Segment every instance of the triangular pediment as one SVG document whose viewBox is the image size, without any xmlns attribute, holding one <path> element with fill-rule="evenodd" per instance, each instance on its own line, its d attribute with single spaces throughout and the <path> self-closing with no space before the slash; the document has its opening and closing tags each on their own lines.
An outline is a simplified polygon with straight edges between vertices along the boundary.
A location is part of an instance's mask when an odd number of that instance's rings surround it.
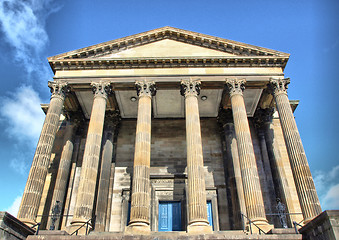
<svg viewBox="0 0 339 240">
<path fill-rule="evenodd" d="M 173 57 L 200 57 L 227 56 L 231 57 L 236 55 L 229 53 L 194 45 L 186 43 L 180 42 L 170 39 L 165 39 L 147 44 L 140 46 L 125 49 L 118 52 L 105 54 L 97 58 L 105 59 L 128 58 L 141 58 L 154 57 L 158 58 Z"/>
<path fill-rule="evenodd" d="M 229 56 L 250 57 L 280 57 L 288 58 L 289 54 L 269 49 L 234 41 L 193 32 L 171 27 L 165 27 L 134 35 L 87 47 L 61 54 L 48 58 L 50 62 L 69 59 L 87 59 L 110 58 L 115 58 L 156 57 L 186 56 L 194 51 L 193 56 L 221 56 L 225 57 Z M 192 54 L 187 56 L 192 57 Z"/>
</svg>

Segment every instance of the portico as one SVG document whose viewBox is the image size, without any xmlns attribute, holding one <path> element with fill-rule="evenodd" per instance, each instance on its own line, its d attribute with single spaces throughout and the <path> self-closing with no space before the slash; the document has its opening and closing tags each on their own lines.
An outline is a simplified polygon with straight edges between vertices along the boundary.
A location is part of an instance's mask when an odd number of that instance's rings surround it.
<svg viewBox="0 0 339 240">
<path fill-rule="evenodd" d="M 62 216 L 57 228 L 72 232 L 88 222 L 91 231 L 122 232 L 137 234 L 149 234 L 153 231 L 159 231 L 159 226 L 170 231 L 164 224 L 180 216 L 180 224 L 175 228 L 193 234 L 248 228 L 249 220 L 265 231 L 282 226 L 274 217 L 277 198 L 282 199 L 288 217 L 294 215 L 288 223 L 292 228 L 291 221 L 308 221 L 322 212 L 293 115 L 293 110 L 286 94 L 287 81 L 283 72 L 290 54 L 169 27 L 165 27 L 51 57 L 49 61 L 55 75 L 50 87 L 53 91 L 43 128 L 18 216 L 23 221 L 32 225 L 37 221 L 38 212 L 50 212 L 56 199 L 62 203 Z M 273 113 L 277 121 L 259 114 L 262 110 Z M 74 118 L 69 117 L 66 124 L 63 116 L 71 116 L 75 113 L 78 117 L 76 128 Z M 48 229 L 48 217 L 43 216 L 44 227 Z M 258 133 L 258 121 L 266 123 L 259 128 L 262 134 Z M 63 135 L 63 148 L 59 147 Z M 54 167 L 56 174 L 49 170 Z M 82 228 L 79 233 L 86 234 Z M 266 173 L 274 177 L 268 178 Z"/>
</svg>

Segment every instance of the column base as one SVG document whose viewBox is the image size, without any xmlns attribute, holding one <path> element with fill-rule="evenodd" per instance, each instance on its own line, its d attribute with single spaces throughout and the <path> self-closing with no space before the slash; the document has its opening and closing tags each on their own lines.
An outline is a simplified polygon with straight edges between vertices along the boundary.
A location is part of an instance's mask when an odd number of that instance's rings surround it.
<svg viewBox="0 0 339 240">
<path fill-rule="evenodd" d="M 76 231 L 78 230 L 78 235 L 85 235 L 89 233 L 93 228 L 93 227 L 89 222 L 87 226 L 86 225 L 87 220 L 77 219 L 73 219 L 69 228 L 69 233 L 71 234 Z"/>
<path fill-rule="evenodd" d="M 270 231 L 270 230 L 274 228 L 274 225 L 267 223 L 269 222 L 265 219 L 256 219 L 251 221 L 253 222 L 251 223 L 255 223 L 251 225 L 252 229 L 252 233 L 259 233 L 259 229 L 254 225 L 256 225 L 262 230 L 266 233 Z M 250 228 L 249 230 L 249 225 L 247 222 L 248 226 L 247 224 L 247 229 L 249 232 Z"/>
<path fill-rule="evenodd" d="M 205 223 L 194 223 L 187 226 L 187 233 L 192 234 L 209 234 L 213 233 L 212 226 L 208 225 Z"/>
<path fill-rule="evenodd" d="M 128 234 L 136 234 L 145 235 L 149 235 L 151 231 L 150 229 L 150 225 L 149 225 L 145 223 L 133 223 L 129 225 L 125 228 L 125 233 Z"/>
<path fill-rule="evenodd" d="M 31 228 L 35 225 L 38 223 L 30 219 L 20 218 L 18 218 L 18 219 L 29 227 Z"/>
</svg>

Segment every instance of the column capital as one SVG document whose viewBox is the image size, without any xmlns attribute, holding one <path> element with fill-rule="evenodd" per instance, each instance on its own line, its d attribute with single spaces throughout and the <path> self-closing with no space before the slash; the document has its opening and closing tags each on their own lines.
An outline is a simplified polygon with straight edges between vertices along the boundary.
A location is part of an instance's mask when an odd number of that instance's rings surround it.
<svg viewBox="0 0 339 240">
<path fill-rule="evenodd" d="M 226 109 L 220 108 L 217 118 L 217 120 L 222 127 L 224 128 L 226 125 L 227 124 L 233 124 L 233 116 L 232 109 Z"/>
<path fill-rule="evenodd" d="M 194 80 L 191 79 L 187 80 L 182 80 L 181 82 L 180 91 L 181 95 L 186 97 L 191 95 L 193 96 L 197 96 L 200 94 L 200 90 L 201 82 L 200 80 Z"/>
<path fill-rule="evenodd" d="M 114 131 L 117 127 L 119 124 L 121 120 L 120 112 L 119 110 L 116 110 L 112 111 L 106 111 L 105 118 L 105 127 L 109 130 L 110 130 Z"/>
<path fill-rule="evenodd" d="M 242 95 L 245 88 L 246 79 L 231 79 L 227 78 L 226 81 L 226 86 L 229 92 L 228 92 L 231 98 L 234 95 Z"/>
<path fill-rule="evenodd" d="M 91 83 L 92 89 L 93 94 L 94 92 L 94 97 L 100 97 L 107 98 L 108 95 L 112 92 L 111 83 L 109 82 L 105 82 L 99 81 L 101 82 L 93 82 Z"/>
<path fill-rule="evenodd" d="M 140 97 L 138 98 L 145 96 L 150 97 L 155 96 L 156 92 L 156 87 L 154 81 L 140 80 L 135 82 L 135 88 L 136 86 L 137 95 Z"/>
<path fill-rule="evenodd" d="M 67 82 L 57 82 L 49 81 L 48 83 L 48 87 L 49 87 L 52 94 L 51 98 L 56 97 L 58 97 L 64 99 L 67 92 L 68 93 L 70 90 Z"/>
<path fill-rule="evenodd" d="M 264 128 L 264 124 L 267 123 L 271 122 L 272 118 L 273 118 L 274 108 L 269 108 L 261 109 L 263 108 L 258 108 L 255 113 L 253 118 L 255 127 L 258 131 L 258 132 Z"/>
<path fill-rule="evenodd" d="M 269 91 L 275 96 L 276 95 L 283 94 L 287 94 L 288 85 L 290 82 L 290 78 L 286 78 L 284 79 L 280 78 L 276 79 L 277 78 L 271 78 L 269 83 L 268 86 Z"/>
<path fill-rule="evenodd" d="M 82 125 L 80 124 L 84 122 L 84 117 L 81 111 L 65 111 L 64 114 L 66 118 L 69 122 L 75 126 L 77 126 Z"/>
</svg>

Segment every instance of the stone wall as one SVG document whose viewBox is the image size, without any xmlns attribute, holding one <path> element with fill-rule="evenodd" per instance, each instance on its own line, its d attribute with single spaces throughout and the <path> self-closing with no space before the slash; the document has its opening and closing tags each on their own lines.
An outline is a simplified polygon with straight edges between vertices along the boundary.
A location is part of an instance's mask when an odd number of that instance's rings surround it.
<svg viewBox="0 0 339 240">
<path fill-rule="evenodd" d="M 153 208 L 151 214 L 157 216 L 157 202 L 163 200 L 169 200 L 182 201 L 182 207 L 186 204 L 186 162 L 186 142 L 185 119 L 152 119 L 151 159 L 151 180 Z M 215 118 L 201 119 L 201 126 L 207 195 L 207 199 L 212 201 L 213 212 L 216 218 L 214 222 L 218 230 L 223 230 L 230 229 L 223 160 L 222 151 L 218 126 Z M 129 193 L 133 168 L 134 148 L 136 120 L 122 120 L 117 141 L 115 174 L 110 227 L 110 231 L 123 231 L 126 224 L 127 210 L 128 203 L 122 204 L 121 203 L 129 200 Z M 155 216 L 151 224 L 153 232 L 157 230 L 157 220 Z M 187 219 L 187 214 L 184 210 L 182 214 L 183 219 Z M 183 225 L 183 231 L 187 227 Z"/>
</svg>

